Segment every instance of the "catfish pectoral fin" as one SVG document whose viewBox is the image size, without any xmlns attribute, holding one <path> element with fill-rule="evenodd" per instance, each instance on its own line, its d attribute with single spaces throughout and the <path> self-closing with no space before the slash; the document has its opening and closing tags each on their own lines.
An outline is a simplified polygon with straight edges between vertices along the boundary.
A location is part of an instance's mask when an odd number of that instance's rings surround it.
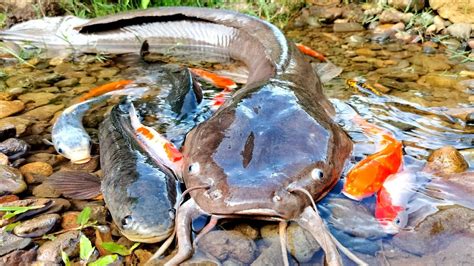
<svg viewBox="0 0 474 266">
<path fill-rule="evenodd" d="M 144 40 L 142 44 L 140 49 L 140 53 L 139 53 L 141 57 L 145 57 L 146 55 L 150 54 L 149 49 L 149 44 L 147 40 Z"/>
</svg>

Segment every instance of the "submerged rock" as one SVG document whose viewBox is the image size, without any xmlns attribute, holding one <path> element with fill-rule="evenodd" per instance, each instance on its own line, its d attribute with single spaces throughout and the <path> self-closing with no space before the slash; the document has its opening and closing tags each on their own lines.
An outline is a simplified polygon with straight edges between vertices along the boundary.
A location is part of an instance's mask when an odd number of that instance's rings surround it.
<svg viewBox="0 0 474 266">
<path fill-rule="evenodd" d="M 435 172 L 441 174 L 447 174 L 464 172 L 468 168 L 468 164 L 461 153 L 455 148 L 451 146 L 446 146 L 432 152 L 428 158 L 427 163 L 424 170 L 428 172 Z"/>
<path fill-rule="evenodd" d="M 388 5 L 392 6 L 398 9 L 398 10 L 405 11 L 409 10 L 416 11 L 422 11 L 425 6 L 425 0 L 388 0 Z"/>
<path fill-rule="evenodd" d="M 43 162 L 34 162 L 23 165 L 19 169 L 25 178 L 27 183 L 30 184 L 40 183 L 44 181 L 47 177 L 53 174 L 53 169 L 51 165 L 47 163 Z"/>
<path fill-rule="evenodd" d="M 36 259 L 36 249 L 31 249 L 29 250 L 16 250 L 0 258 L 0 265 L 17 265 L 21 266 L 26 265 L 32 265 L 34 260 Z"/>
<path fill-rule="evenodd" d="M 38 250 L 37 260 L 40 261 L 59 263 L 62 261 L 61 256 L 61 251 L 64 251 L 69 257 L 73 257 L 79 255 L 79 240 L 82 233 L 79 231 L 71 231 L 58 235 L 54 240 L 45 242 Z"/>
<path fill-rule="evenodd" d="M 20 171 L 12 167 L 5 165 L 0 165 L 0 194 L 17 194 L 23 192 L 26 188 L 26 184 Z"/>
<path fill-rule="evenodd" d="M 20 237 L 39 237 L 51 231 L 57 223 L 61 217 L 57 214 L 45 214 L 26 221 L 15 227 L 13 231 L 14 234 Z"/>
<path fill-rule="evenodd" d="M 22 249 L 26 247 L 30 244 L 32 240 L 29 238 L 24 238 L 16 236 L 15 235 L 5 231 L 4 229 L 0 229 L 0 256 L 2 256 L 12 251 Z"/>
<path fill-rule="evenodd" d="M 18 139 L 14 138 L 10 138 L 0 143 L 0 152 L 6 155 L 12 160 L 17 159 L 21 157 L 28 151 L 29 147 L 29 146 L 25 141 Z"/>
<path fill-rule="evenodd" d="M 257 248 L 254 242 L 241 233 L 237 231 L 233 231 L 215 230 L 217 231 L 212 231 L 203 236 L 201 240 L 198 243 L 198 247 L 202 250 L 210 254 L 220 260 L 225 260 L 231 258 L 239 261 L 245 263 L 251 263 L 254 259 Z"/>
<path fill-rule="evenodd" d="M 11 115 L 19 112 L 23 110 L 24 108 L 25 107 L 23 102 L 18 100 L 10 101 L 2 101 L 1 99 L 0 104 L 0 118 L 2 118 L 7 117 Z"/>
<path fill-rule="evenodd" d="M 467 23 L 455 23 L 447 27 L 447 29 L 448 33 L 454 37 L 465 40 L 469 39 L 471 31 L 471 25 Z"/>
</svg>

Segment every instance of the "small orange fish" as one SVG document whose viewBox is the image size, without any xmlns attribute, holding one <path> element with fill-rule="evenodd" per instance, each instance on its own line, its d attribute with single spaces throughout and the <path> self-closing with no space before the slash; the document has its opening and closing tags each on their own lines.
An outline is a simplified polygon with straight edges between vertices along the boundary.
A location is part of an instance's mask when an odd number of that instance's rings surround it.
<svg viewBox="0 0 474 266">
<path fill-rule="evenodd" d="M 105 93 L 121 89 L 132 82 L 134 81 L 130 80 L 119 80 L 121 81 L 117 81 L 109 83 L 103 85 L 92 89 L 88 92 L 80 97 L 79 100 L 81 102 L 85 101 L 91 98 L 105 94 Z"/>
<path fill-rule="evenodd" d="M 152 157 L 156 160 L 170 169 L 175 175 L 180 176 L 181 167 L 183 162 L 183 156 L 181 152 L 176 148 L 176 146 L 152 128 L 144 125 L 140 122 L 133 104 L 131 104 L 129 112 L 132 126 L 140 142 L 140 144 L 144 146 Z"/>
<path fill-rule="evenodd" d="M 321 53 L 314 50 L 309 47 L 302 44 L 296 44 L 297 48 L 304 54 L 312 57 L 324 62 L 327 60 L 325 56 Z"/>
<path fill-rule="evenodd" d="M 230 79 L 205 70 L 194 68 L 190 68 L 190 71 L 194 74 L 198 76 L 207 81 L 216 87 L 221 89 L 225 89 L 232 90 L 236 88 L 238 88 L 237 87 L 236 83 L 232 80 Z"/>
<path fill-rule="evenodd" d="M 355 79 L 348 79 L 347 81 L 346 79 L 346 84 L 351 87 L 357 92 L 359 91 L 364 93 L 368 93 L 368 94 L 372 93 L 378 96 L 382 96 L 384 94 L 374 87 L 370 85 L 364 81 L 359 80 Z"/>
<path fill-rule="evenodd" d="M 359 117 L 354 118 L 358 124 L 359 123 L 365 132 L 373 136 L 381 138 L 380 143 L 382 149 L 359 162 L 347 175 L 343 190 L 343 193 L 350 198 L 358 200 L 371 196 L 382 188 L 382 186 L 387 177 L 398 172 L 402 163 L 402 143 L 394 138 L 393 135 L 367 122 Z"/>
</svg>

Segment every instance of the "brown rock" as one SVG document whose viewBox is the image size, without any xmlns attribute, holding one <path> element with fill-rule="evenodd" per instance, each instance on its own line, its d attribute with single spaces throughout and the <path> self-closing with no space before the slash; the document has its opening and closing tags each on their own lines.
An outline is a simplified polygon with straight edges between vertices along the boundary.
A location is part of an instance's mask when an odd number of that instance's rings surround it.
<svg viewBox="0 0 474 266">
<path fill-rule="evenodd" d="M 50 102 L 56 98 L 58 97 L 58 95 L 53 93 L 43 92 L 31 92 L 33 93 L 28 93 L 18 96 L 18 99 L 27 104 L 30 109 L 33 108 L 48 104 Z"/>
<path fill-rule="evenodd" d="M 21 115 L 22 117 L 31 119 L 40 120 L 46 120 L 51 118 L 54 114 L 55 113 L 63 109 L 65 105 L 61 104 L 57 105 L 49 104 L 51 105 L 47 105 L 36 108 L 25 113 Z"/>
<path fill-rule="evenodd" d="M 43 162 L 32 162 L 34 163 L 29 163 L 24 165 L 19 168 L 20 172 L 24 175 L 25 179 L 28 184 L 40 183 L 42 182 L 49 176 L 53 173 L 53 169 L 51 165 L 47 163 Z"/>
<path fill-rule="evenodd" d="M 7 165 L 9 164 L 9 160 L 8 156 L 2 153 L 0 153 L 0 165 Z"/>
<path fill-rule="evenodd" d="M 55 166 L 58 164 L 67 160 L 66 158 L 60 155 L 53 154 L 49 153 L 36 153 L 32 155 L 27 157 L 26 160 L 28 163 L 37 162 L 43 162 L 53 166 Z"/>
<path fill-rule="evenodd" d="M 60 216 L 57 214 L 44 214 L 23 222 L 19 225 L 15 227 L 13 231 L 15 235 L 22 237 L 39 237 L 51 231 L 59 220 Z"/>
<path fill-rule="evenodd" d="M 354 22 L 349 22 L 345 23 L 337 23 L 333 24 L 333 31 L 336 32 L 346 32 L 359 31 L 363 31 L 364 29 L 364 27 L 358 23 Z"/>
<path fill-rule="evenodd" d="M 17 194 L 23 192 L 26 188 L 26 183 L 24 182 L 23 177 L 20 172 L 20 171 L 12 167 L 5 165 L 0 165 L 0 194 Z"/>
<path fill-rule="evenodd" d="M 39 247 L 38 252 L 37 260 L 42 261 L 47 261 L 56 263 L 60 263 L 62 261 L 61 256 L 61 250 L 65 252 L 70 258 L 79 255 L 79 240 L 82 233 L 79 231 L 70 231 L 57 236 L 54 240 L 45 243 Z"/>
<path fill-rule="evenodd" d="M 230 258 L 237 260 L 244 263 L 248 263 L 253 262 L 256 250 L 256 246 L 254 242 L 246 237 L 241 233 L 237 231 L 231 231 L 215 230 L 217 231 L 212 231 L 203 236 L 201 240 L 198 243 L 198 247 L 203 250 L 220 260 L 224 260 Z"/>
<path fill-rule="evenodd" d="M 0 265 L 17 265 L 21 266 L 28 265 L 32 265 L 33 262 L 36 258 L 36 249 L 32 249 L 28 250 L 16 250 L 0 258 Z"/>
<path fill-rule="evenodd" d="M 411 10 L 414 11 L 422 11 L 425 6 L 425 0 L 388 0 L 388 3 L 389 5 L 394 7 L 401 11 Z"/>
<path fill-rule="evenodd" d="M 33 188 L 32 193 L 33 195 L 37 197 L 50 198 L 57 198 L 61 196 L 61 193 L 58 191 L 54 189 L 54 187 L 47 183 L 43 183 Z"/>
<path fill-rule="evenodd" d="M 10 101 L 6 101 L 0 100 L 0 118 L 2 118 L 7 117 L 11 115 L 19 112 L 23 110 L 25 107 L 23 102 L 18 100 Z"/>
<path fill-rule="evenodd" d="M 429 3 L 432 9 L 437 10 L 438 14 L 442 17 L 449 20 L 454 23 L 474 23 L 474 16 L 472 15 L 474 11 L 474 1 L 457 1 L 435 0 L 429 0 Z"/>
<path fill-rule="evenodd" d="M 16 131 L 16 135 L 19 136 L 23 134 L 26 130 L 27 126 L 31 124 L 31 120 L 17 116 L 13 117 L 8 117 L 1 119 L 0 120 L 0 128 L 4 128 L 15 127 Z"/>
<path fill-rule="evenodd" d="M 76 223 L 77 219 L 78 215 L 79 217 L 80 212 L 76 211 L 67 211 L 69 212 L 65 212 L 62 216 L 61 227 L 64 229 L 69 229 L 76 228 L 80 225 Z"/>
<path fill-rule="evenodd" d="M 437 172 L 447 174 L 464 172 L 468 168 L 468 164 L 462 155 L 454 147 L 450 146 L 446 146 L 432 152 L 428 159 L 424 170 L 430 172 Z"/>
</svg>

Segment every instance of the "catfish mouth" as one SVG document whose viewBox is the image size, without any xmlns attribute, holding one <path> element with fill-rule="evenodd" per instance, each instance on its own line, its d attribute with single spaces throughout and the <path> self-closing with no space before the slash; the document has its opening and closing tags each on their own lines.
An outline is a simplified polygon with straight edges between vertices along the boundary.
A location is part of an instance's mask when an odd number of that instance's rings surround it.
<svg viewBox="0 0 474 266">
<path fill-rule="evenodd" d="M 120 232 L 128 239 L 135 242 L 146 243 L 156 243 L 164 240 L 169 237 L 172 233 L 174 229 L 174 225 L 168 229 L 160 234 L 154 235 L 152 233 L 146 234 L 142 234 L 135 232 L 131 232 L 126 230 L 120 229 Z"/>
<path fill-rule="evenodd" d="M 83 164 L 89 162 L 91 159 L 91 157 L 86 157 L 88 158 L 85 158 L 77 160 L 71 160 L 71 163 L 76 164 Z"/>
</svg>

